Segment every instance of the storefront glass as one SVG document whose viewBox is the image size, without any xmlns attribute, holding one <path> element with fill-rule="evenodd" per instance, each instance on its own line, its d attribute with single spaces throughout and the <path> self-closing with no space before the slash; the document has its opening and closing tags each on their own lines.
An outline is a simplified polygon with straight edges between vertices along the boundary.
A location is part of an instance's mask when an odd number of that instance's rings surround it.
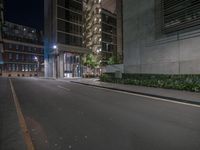
<svg viewBox="0 0 200 150">
<path fill-rule="evenodd" d="M 70 78 L 73 77 L 81 77 L 81 64 L 80 61 L 81 63 L 80 59 L 81 61 L 80 55 L 75 53 L 71 53 L 65 52 L 64 55 L 64 77 Z"/>
</svg>

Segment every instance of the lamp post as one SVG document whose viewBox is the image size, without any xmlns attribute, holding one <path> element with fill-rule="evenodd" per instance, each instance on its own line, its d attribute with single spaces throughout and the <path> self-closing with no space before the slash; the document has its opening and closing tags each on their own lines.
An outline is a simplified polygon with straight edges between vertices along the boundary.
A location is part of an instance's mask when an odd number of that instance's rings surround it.
<svg viewBox="0 0 200 150">
<path fill-rule="evenodd" d="M 37 69 L 36 67 L 37 72 L 37 76 L 39 76 L 39 60 L 37 56 L 35 56 L 34 59 L 37 63 Z"/>
<path fill-rule="evenodd" d="M 53 45 L 54 54 L 53 52 L 54 56 L 55 66 L 55 75 L 57 79 L 58 77 L 58 49 L 57 45 Z"/>
</svg>

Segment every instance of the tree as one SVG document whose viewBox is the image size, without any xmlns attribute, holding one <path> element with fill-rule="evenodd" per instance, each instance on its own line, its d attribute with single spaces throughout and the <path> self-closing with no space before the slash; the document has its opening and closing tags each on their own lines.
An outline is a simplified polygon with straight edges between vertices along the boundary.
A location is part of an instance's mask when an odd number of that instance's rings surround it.
<svg viewBox="0 0 200 150">
<path fill-rule="evenodd" d="M 110 65 L 119 64 L 120 63 L 119 59 L 118 59 L 114 56 L 112 56 L 112 58 L 111 56 L 107 62 L 109 66 Z"/>
<path fill-rule="evenodd" d="M 112 65 L 116 63 L 115 62 L 113 55 L 112 57 L 110 57 L 108 61 L 107 60 L 108 65 Z"/>
<path fill-rule="evenodd" d="M 88 67 L 92 69 L 93 69 L 99 66 L 100 65 L 100 61 L 99 63 L 97 56 L 93 55 L 95 54 L 89 53 L 91 54 L 87 54 L 83 59 L 83 64 Z"/>
</svg>

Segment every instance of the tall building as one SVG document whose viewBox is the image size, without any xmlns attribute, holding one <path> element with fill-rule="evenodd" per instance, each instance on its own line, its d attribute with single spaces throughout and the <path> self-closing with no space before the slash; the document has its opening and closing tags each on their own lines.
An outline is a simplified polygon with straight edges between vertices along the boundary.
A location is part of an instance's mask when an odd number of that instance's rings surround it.
<svg viewBox="0 0 200 150">
<path fill-rule="evenodd" d="M 83 27 L 84 25 L 83 31 L 84 29 L 83 35 L 84 39 L 83 41 L 84 47 L 85 47 L 91 50 L 94 54 L 99 55 L 99 54 L 102 50 L 102 30 L 101 23 L 102 19 L 101 12 L 102 11 L 101 6 L 101 0 L 85 0 L 84 2 L 84 6 L 83 8 L 84 16 Z"/>
<path fill-rule="evenodd" d="M 2 28 L 2 32 L 3 52 L 2 54 L 3 58 L 3 64 L 1 74 L 3 76 L 9 77 L 11 76 L 18 77 L 27 76 L 25 77 L 36 76 L 43 76 L 44 56 L 43 42 L 42 33 L 33 28 L 28 27 L 21 25 L 5 21 L 5 22 Z"/>
<path fill-rule="evenodd" d="M 200 48 L 199 44 L 200 38 L 200 0 L 149 0 L 147 4 L 147 0 L 130 0 L 128 1 L 124 0 L 123 2 L 124 42 L 124 65 L 126 73 L 143 73 L 176 74 L 200 74 Z"/>
<path fill-rule="evenodd" d="M 82 55 L 89 51 L 83 47 L 83 37 L 82 33 L 83 29 L 83 0 L 45 0 L 45 57 L 45 76 L 48 77 L 65 77 L 63 76 L 70 77 L 80 77 L 82 73 L 81 60 Z"/>
<path fill-rule="evenodd" d="M 102 34 L 102 62 L 106 65 L 110 57 L 111 59 L 112 55 L 113 57 L 117 58 L 117 19 L 116 14 L 111 12 L 107 10 L 102 8 L 101 17 L 102 15 L 102 20 L 101 25 L 102 31 L 101 36 Z"/>
<path fill-rule="evenodd" d="M 117 39 L 117 34 L 121 35 L 121 27 L 118 33 L 117 26 L 118 22 L 117 21 L 118 16 L 116 14 L 116 4 L 114 3 L 113 11 L 108 10 L 103 8 L 102 1 L 103 0 L 45 0 L 45 62 L 45 77 L 80 77 L 83 71 L 81 61 L 81 57 L 86 54 L 92 52 L 97 56 L 102 65 L 106 64 L 109 58 L 115 55 L 117 56 L 119 54 L 117 48 L 118 48 L 117 44 L 120 43 Z"/>
<path fill-rule="evenodd" d="M 117 58 L 119 61 L 119 63 L 123 63 L 123 3 L 122 1 L 124 0 L 116 0 L 116 11 L 117 19 L 116 17 L 117 21 Z"/>
<path fill-rule="evenodd" d="M 86 48 L 90 49 L 95 55 L 98 55 L 102 65 L 106 65 L 109 59 L 113 56 L 116 58 L 119 57 L 119 59 L 122 58 L 121 55 L 122 48 L 120 47 L 121 43 L 120 44 L 121 37 L 118 38 L 118 35 L 121 36 L 121 28 L 118 29 L 118 20 L 117 22 L 118 15 L 116 7 L 116 2 L 112 0 L 112 1 L 105 0 L 105 1 L 98 0 L 92 1 L 94 0 L 86 0 L 84 6 L 85 21 L 84 28 L 84 42 L 83 42 Z M 119 48 L 118 46 L 119 43 Z"/>
<path fill-rule="evenodd" d="M 3 0 L 0 0 L 0 77 L 2 74 L 3 60 L 2 55 L 3 51 L 3 47 L 2 34 L 2 28 L 4 21 L 4 16 L 3 11 L 4 9 L 3 4 Z"/>
</svg>

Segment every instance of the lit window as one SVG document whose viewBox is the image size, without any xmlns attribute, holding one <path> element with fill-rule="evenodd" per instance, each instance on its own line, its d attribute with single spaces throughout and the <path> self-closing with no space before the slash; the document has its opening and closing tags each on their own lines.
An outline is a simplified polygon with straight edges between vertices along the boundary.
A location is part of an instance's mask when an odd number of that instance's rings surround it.
<svg viewBox="0 0 200 150">
<path fill-rule="evenodd" d="M 25 70 L 27 73 L 28 69 L 28 65 L 25 65 Z"/>
<path fill-rule="evenodd" d="M 19 60 L 19 54 L 16 54 L 16 60 Z"/>
<path fill-rule="evenodd" d="M 21 66 L 22 69 L 21 69 L 24 73 L 25 70 L 24 65 Z"/>
<path fill-rule="evenodd" d="M 12 53 L 9 53 L 9 58 L 11 61 L 12 57 Z"/>
<path fill-rule="evenodd" d="M 15 64 L 12 64 L 12 71 L 15 71 Z"/>
</svg>

